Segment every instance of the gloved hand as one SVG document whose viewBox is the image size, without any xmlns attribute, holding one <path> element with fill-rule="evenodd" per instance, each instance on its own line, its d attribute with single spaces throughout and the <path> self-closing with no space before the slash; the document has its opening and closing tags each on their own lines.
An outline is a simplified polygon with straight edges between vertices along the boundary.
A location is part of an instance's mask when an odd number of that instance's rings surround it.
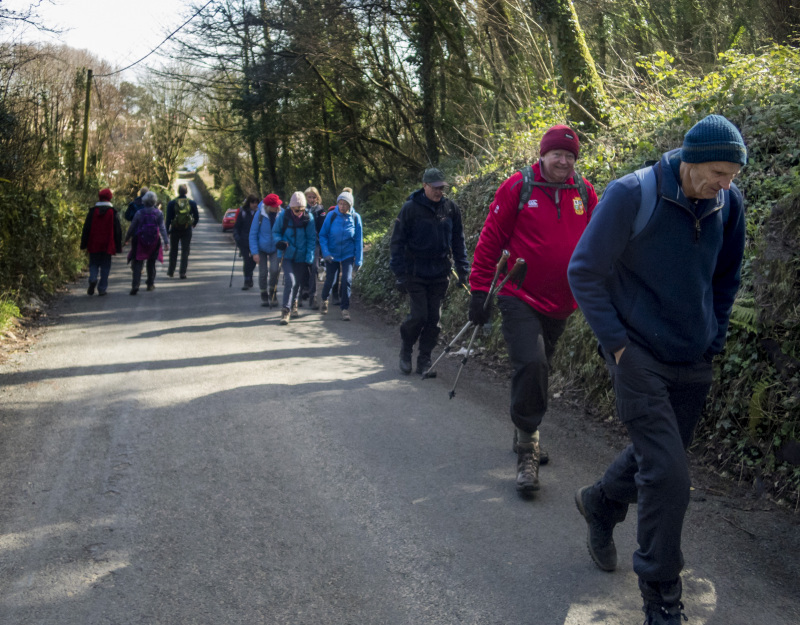
<svg viewBox="0 0 800 625">
<path fill-rule="evenodd" d="M 331 255 L 329 255 L 324 257 L 324 260 L 329 263 L 334 261 L 334 257 Z"/>
<path fill-rule="evenodd" d="M 469 271 L 458 270 L 457 272 L 459 284 L 464 286 L 468 288 L 469 286 Z"/>
<path fill-rule="evenodd" d="M 408 293 L 408 286 L 407 281 L 405 277 L 397 277 L 395 283 L 395 288 L 399 293 L 404 294 Z"/>
<path fill-rule="evenodd" d="M 468 317 L 470 321 L 479 326 L 486 324 L 490 320 L 492 309 L 491 302 L 484 310 L 484 304 L 488 296 L 488 293 L 483 291 L 475 291 L 473 290 L 471 294 L 471 298 Z"/>
<path fill-rule="evenodd" d="M 285 251 L 288 247 L 288 242 L 284 241 L 281 240 L 276 243 L 276 247 L 278 250 Z"/>
</svg>

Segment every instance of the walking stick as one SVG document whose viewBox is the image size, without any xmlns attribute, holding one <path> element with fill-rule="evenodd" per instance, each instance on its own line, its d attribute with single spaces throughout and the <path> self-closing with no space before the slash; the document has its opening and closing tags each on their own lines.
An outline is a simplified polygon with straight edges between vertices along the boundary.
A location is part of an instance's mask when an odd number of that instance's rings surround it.
<svg viewBox="0 0 800 625">
<path fill-rule="evenodd" d="M 231 288 L 235 269 L 238 246 L 234 246 L 234 253 L 233 262 L 230 280 L 229 284 L 229 288 Z"/>
<path fill-rule="evenodd" d="M 510 281 L 518 288 L 523 282 L 527 270 L 527 266 L 523 258 L 518 258 L 511 270 L 494 290 L 490 292 L 484 305 L 500 291 L 506 283 Z M 464 367 L 471 353 L 472 346 L 480 326 L 476 326 L 468 345 L 466 353 L 462 360 L 455 380 L 452 388 L 448 395 L 451 400 L 455 395 L 455 390 Z"/>
<path fill-rule="evenodd" d="M 446 354 L 450 352 L 454 345 L 468 329 L 474 325 L 472 321 L 468 321 L 454 338 L 444 349 L 442 353 L 422 375 L 422 380 L 433 376 L 431 374 L 439 362 Z M 491 298 L 491 294 L 496 284 L 500 274 L 505 266 L 510 255 L 509 250 L 503 250 L 500 258 L 496 266 L 496 270 L 490 286 L 489 295 L 483 304 L 486 309 Z"/>
</svg>

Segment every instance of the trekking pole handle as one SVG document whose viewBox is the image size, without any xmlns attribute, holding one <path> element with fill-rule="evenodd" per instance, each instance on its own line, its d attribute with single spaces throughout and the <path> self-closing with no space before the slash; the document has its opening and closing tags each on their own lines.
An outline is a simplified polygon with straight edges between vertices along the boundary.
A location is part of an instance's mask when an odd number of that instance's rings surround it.
<svg viewBox="0 0 800 625">
<path fill-rule="evenodd" d="M 500 274 L 505 267 L 510 256 L 510 252 L 505 249 L 501 252 L 501 256 L 496 265 L 494 276 L 490 285 L 489 292 L 490 295 L 494 293 L 495 287 Z M 484 302 L 484 309 L 488 308 L 490 297 L 488 297 Z"/>
<path fill-rule="evenodd" d="M 488 301 L 501 290 L 506 283 L 510 281 L 518 287 L 524 280 L 527 270 L 527 265 L 525 260 L 518 257 L 515 263 L 509 272 L 490 294 L 490 297 L 486 297 Z"/>
</svg>

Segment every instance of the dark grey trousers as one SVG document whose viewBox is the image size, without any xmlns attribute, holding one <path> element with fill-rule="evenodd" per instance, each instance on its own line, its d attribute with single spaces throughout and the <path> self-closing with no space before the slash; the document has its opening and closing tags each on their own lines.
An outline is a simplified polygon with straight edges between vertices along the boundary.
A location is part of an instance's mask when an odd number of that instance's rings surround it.
<svg viewBox="0 0 800 625">
<path fill-rule="evenodd" d="M 441 304 L 449 284 L 448 280 L 427 281 L 411 278 L 408 284 L 408 292 L 410 300 L 410 311 L 400 328 L 401 339 L 406 346 L 413 346 L 419 338 L 419 354 L 424 360 L 429 359 L 437 341 L 441 328 L 439 324 L 441 313 Z"/>
<path fill-rule="evenodd" d="M 511 386 L 511 396 L 510 413 L 514 425 L 522 431 L 532 433 L 536 431 L 541 423 L 548 406 L 548 387 L 549 367 L 558 339 L 565 329 L 566 321 L 548 317 L 535 310 L 522 300 L 512 296 L 499 296 L 497 305 L 502 314 L 502 330 L 507 346 L 510 361 L 514 370 Z"/>
<path fill-rule="evenodd" d="M 639 547 L 633 557 L 634 570 L 641 580 L 648 582 L 666 582 L 678 578 L 684 562 L 681 547 L 682 526 L 690 495 L 690 482 L 688 460 L 685 451 L 690 444 L 712 381 L 711 363 L 666 364 L 659 361 L 645 348 L 630 343 L 617 365 L 612 356 L 604 354 L 615 391 L 618 416 L 626 427 L 633 442 L 609 465 L 599 484 L 608 498 L 623 505 L 637 503 L 638 513 L 637 539 Z"/>
</svg>

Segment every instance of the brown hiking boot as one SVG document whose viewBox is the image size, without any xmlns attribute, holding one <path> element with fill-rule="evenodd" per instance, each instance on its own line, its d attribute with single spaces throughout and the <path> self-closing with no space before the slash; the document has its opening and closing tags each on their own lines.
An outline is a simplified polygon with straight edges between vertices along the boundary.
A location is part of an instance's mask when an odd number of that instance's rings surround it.
<svg viewBox="0 0 800 625">
<path fill-rule="evenodd" d="M 328 312 L 329 305 L 327 300 L 323 300 L 320 307 L 320 313 L 323 314 L 327 314 Z"/>
<path fill-rule="evenodd" d="M 290 316 L 290 310 L 287 308 L 283 308 L 281 312 L 281 319 L 280 324 L 283 325 L 287 325 L 289 324 Z"/>
<path fill-rule="evenodd" d="M 290 313 L 291 318 L 295 318 L 299 317 L 298 304 L 297 300 L 295 300 L 292 305 Z"/>
<path fill-rule="evenodd" d="M 538 443 L 534 443 L 530 445 L 518 445 L 517 473 L 516 484 L 517 491 L 523 496 L 532 496 L 535 491 L 539 490 L 540 486 L 539 481 L 539 452 Z"/>
<path fill-rule="evenodd" d="M 539 450 L 539 462 L 540 466 L 548 464 L 549 460 L 549 455 L 545 449 L 541 447 L 540 443 Z M 514 430 L 513 446 L 512 447 L 514 453 L 518 453 L 518 432 L 516 428 Z"/>
</svg>

